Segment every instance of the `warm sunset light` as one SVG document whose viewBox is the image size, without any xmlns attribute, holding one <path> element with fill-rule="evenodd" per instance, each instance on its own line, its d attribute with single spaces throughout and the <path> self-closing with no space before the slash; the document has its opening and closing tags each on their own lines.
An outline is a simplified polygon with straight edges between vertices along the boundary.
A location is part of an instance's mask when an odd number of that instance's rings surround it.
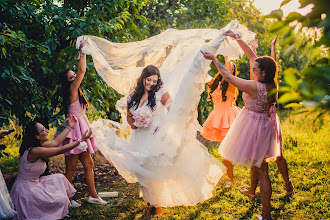
<svg viewBox="0 0 330 220">
<path fill-rule="evenodd" d="M 271 13 L 271 11 L 275 10 L 280 8 L 280 6 L 283 1 L 284 0 L 255 0 L 253 4 L 257 8 L 265 15 L 267 15 Z M 312 4 L 309 5 L 303 8 L 300 8 L 301 4 L 300 5 L 299 0 L 292 0 L 292 1 L 282 7 L 281 8 L 283 12 L 283 15 L 286 16 L 290 13 L 293 12 L 297 12 L 303 15 L 305 15 L 309 13 L 312 10 L 313 6 Z"/>
</svg>

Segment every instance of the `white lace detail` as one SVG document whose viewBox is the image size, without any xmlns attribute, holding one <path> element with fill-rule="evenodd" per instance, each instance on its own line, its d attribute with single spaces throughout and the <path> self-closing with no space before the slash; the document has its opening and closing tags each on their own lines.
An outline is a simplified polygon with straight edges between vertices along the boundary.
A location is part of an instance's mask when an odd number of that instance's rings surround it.
<svg viewBox="0 0 330 220">
<path fill-rule="evenodd" d="M 114 44 L 90 35 L 88 43 L 97 47 L 91 52 L 96 70 L 108 84 L 122 94 L 129 94 L 133 89 L 137 78 L 141 73 L 143 67 L 152 64 L 158 66 L 166 89 L 161 89 L 156 92 L 156 105 L 152 115 L 152 121 L 148 128 L 143 127 L 132 131 L 128 141 L 118 138 L 114 141 L 105 139 L 108 133 L 115 133 L 111 128 L 104 125 L 97 127 L 98 131 L 94 131 L 93 122 L 91 126 L 95 134 L 95 143 L 108 160 L 114 165 L 122 176 L 129 182 L 140 182 L 144 199 L 152 205 L 159 206 L 193 205 L 212 197 L 212 190 L 225 171 L 225 167 L 215 158 L 209 154 L 207 149 L 195 138 L 197 130 L 200 126 L 197 120 L 197 108 L 201 94 L 204 90 L 208 72 L 211 61 L 205 59 L 199 50 L 215 53 L 219 52 L 224 54 L 229 52 L 233 56 L 240 55 L 240 50 L 237 42 L 225 37 L 224 32 L 229 29 L 236 31 L 241 30 L 245 41 L 251 40 L 255 36 L 235 20 L 223 29 L 219 30 L 167 30 L 161 34 L 143 41 L 124 44 Z M 168 91 L 173 101 L 169 112 L 161 102 L 161 98 Z M 125 106 L 129 97 L 117 101 L 117 106 L 125 114 Z M 204 43 L 208 39 L 212 40 L 208 43 Z M 99 134 L 103 139 L 98 138 Z M 234 52 L 230 52 L 234 48 Z"/>
<path fill-rule="evenodd" d="M 162 88 L 160 89 L 155 93 L 156 99 L 156 100 L 160 100 L 159 101 L 163 98 L 161 97 L 168 92 L 166 89 Z"/>
</svg>

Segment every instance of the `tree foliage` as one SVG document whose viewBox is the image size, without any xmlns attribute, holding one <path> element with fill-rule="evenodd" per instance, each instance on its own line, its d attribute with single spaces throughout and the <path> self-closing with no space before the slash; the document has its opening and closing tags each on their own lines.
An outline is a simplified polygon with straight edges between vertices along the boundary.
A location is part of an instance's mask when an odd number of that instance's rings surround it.
<svg viewBox="0 0 330 220">
<path fill-rule="evenodd" d="M 32 1 L 24 0 L 17 1 L 5 0 L 0 0 L 0 59 L 2 64 L 0 68 L 1 77 L 0 96 L 0 126 L 7 123 L 9 119 L 18 119 L 23 126 L 32 118 L 37 118 L 46 124 L 55 122 L 56 126 L 62 114 L 60 110 L 62 98 L 57 93 L 60 88 L 58 81 L 58 72 L 66 68 L 74 68 L 77 62 L 74 58 L 77 54 L 74 46 L 76 37 L 83 35 L 94 35 L 121 42 L 143 39 L 148 32 L 148 21 L 144 16 L 139 14 L 142 8 L 147 4 L 149 0 L 129 1 L 101 1 L 97 0 L 83 1 L 79 0 L 56 3 L 50 0 L 36 0 Z M 118 116 L 115 112 L 114 105 L 119 96 L 116 92 L 107 86 L 95 71 L 90 61 L 87 73 L 82 86 L 92 104 L 99 110 L 103 110 L 108 117 L 118 121 Z"/>
<path fill-rule="evenodd" d="M 58 92 L 62 87 L 58 82 L 58 73 L 65 68 L 75 69 L 77 62 L 75 58 L 77 54 L 75 47 L 75 41 L 78 36 L 85 35 L 93 35 L 105 38 L 115 42 L 125 42 L 141 40 L 159 33 L 168 28 L 186 29 L 191 28 L 222 28 L 233 19 L 237 19 L 241 23 L 256 33 L 259 40 L 258 55 L 270 54 L 270 42 L 273 36 L 269 34 L 268 28 L 272 22 L 263 19 L 261 14 L 252 4 L 252 0 L 207 0 L 203 1 L 195 0 L 136 0 L 132 1 L 116 0 L 64 0 L 60 1 L 44 0 L 21 0 L 17 1 L 5 0 L 0 0 L 0 60 L 1 64 L 0 69 L 0 126 L 7 123 L 9 119 L 18 119 L 20 124 L 24 126 L 31 118 L 38 118 L 45 124 L 54 122 L 56 127 L 63 118 L 63 113 L 61 109 L 62 98 Z M 109 88 L 96 72 L 89 56 L 88 59 L 87 72 L 82 84 L 82 88 L 90 102 L 103 117 L 119 120 L 119 116 L 115 109 L 115 103 L 121 97 L 113 89 Z M 198 109 L 200 123 L 204 120 L 212 109 L 212 103 L 207 99 L 208 94 L 204 92 Z M 249 74 L 249 63 L 245 56 L 244 58 L 236 62 L 241 77 L 248 78 Z M 286 59 L 282 59 L 283 68 L 288 65 Z"/>
<path fill-rule="evenodd" d="M 282 12 L 280 9 L 272 12 L 268 17 L 278 20 L 270 27 L 272 33 L 283 35 L 283 52 L 288 55 L 295 54 L 297 49 L 302 55 L 308 53 L 308 61 L 297 66 L 296 64 L 286 65 L 284 72 L 284 80 L 286 85 L 279 89 L 283 94 L 279 100 L 279 102 L 288 104 L 285 107 L 296 107 L 309 106 L 316 107 L 314 110 L 323 109 L 322 114 L 330 109 L 330 59 L 330 6 L 327 0 L 314 1 L 310 0 L 300 0 L 301 8 L 310 4 L 314 4 L 312 11 L 306 15 L 302 15 L 296 12 L 290 13 L 286 18 L 282 18 Z M 291 0 L 285 0 L 282 5 L 288 4 Z M 298 65 L 301 60 L 298 60 Z"/>
</svg>

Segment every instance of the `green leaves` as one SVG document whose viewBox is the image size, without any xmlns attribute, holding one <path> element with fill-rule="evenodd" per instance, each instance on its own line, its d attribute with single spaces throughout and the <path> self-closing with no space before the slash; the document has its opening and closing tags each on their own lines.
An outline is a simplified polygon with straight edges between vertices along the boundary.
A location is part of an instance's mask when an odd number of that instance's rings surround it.
<svg viewBox="0 0 330 220">
<path fill-rule="evenodd" d="M 268 18 L 275 18 L 279 20 L 281 20 L 283 16 L 283 11 L 280 9 L 276 10 L 274 10 L 268 15 L 264 17 Z"/>
</svg>

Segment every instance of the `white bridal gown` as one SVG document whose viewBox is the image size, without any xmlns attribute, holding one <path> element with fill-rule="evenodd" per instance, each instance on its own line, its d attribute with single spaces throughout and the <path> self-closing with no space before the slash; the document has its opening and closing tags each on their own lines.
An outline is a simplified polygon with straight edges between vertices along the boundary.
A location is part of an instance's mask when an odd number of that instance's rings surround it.
<svg viewBox="0 0 330 220">
<path fill-rule="evenodd" d="M 8 191 L 5 181 L 0 170 L 0 219 L 6 219 L 12 217 L 16 214 L 16 211 L 14 209 L 14 207 Z"/>
<path fill-rule="evenodd" d="M 124 140 L 116 137 L 114 130 L 107 125 L 111 120 L 98 119 L 91 124 L 95 137 L 95 144 L 105 156 L 116 168 L 126 181 L 132 183 L 139 182 L 143 199 L 152 205 L 165 207 L 183 205 L 194 205 L 212 197 L 212 191 L 225 171 L 225 167 L 209 153 L 207 148 L 196 139 L 196 133 L 200 126 L 197 121 L 197 107 L 207 79 L 210 62 L 203 57 L 199 50 L 207 51 L 213 53 L 219 53 L 236 58 L 243 54 L 236 42 L 223 36 L 225 30 L 242 31 L 245 42 L 253 39 L 255 35 L 237 22 L 233 21 L 223 29 L 219 30 L 203 29 L 186 30 L 180 31 L 171 29 L 151 38 L 142 41 L 123 44 L 119 43 L 115 44 L 104 39 L 88 35 L 88 45 L 83 48 L 85 52 L 91 54 L 96 70 L 109 85 L 126 96 L 117 102 L 117 108 L 122 114 L 123 124 L 115 124 L 124 129 L 126 120 L 125 115 L 128 94 L 134 88 L 136 80 L 145 66 L 152 64 L 159 67 L 165 86 L 156 93 L 156 107 L 152 114 L 152 122 L 149 127 L 132 130 L 129 140 Z M 168 91 L 173 99 L 169 112 L 160 101 L 162 96 Z M 137 110 L 130 109 L 132 115 Z M 81 38 L 77 38 L 78 47 Z"/>
</svg>

